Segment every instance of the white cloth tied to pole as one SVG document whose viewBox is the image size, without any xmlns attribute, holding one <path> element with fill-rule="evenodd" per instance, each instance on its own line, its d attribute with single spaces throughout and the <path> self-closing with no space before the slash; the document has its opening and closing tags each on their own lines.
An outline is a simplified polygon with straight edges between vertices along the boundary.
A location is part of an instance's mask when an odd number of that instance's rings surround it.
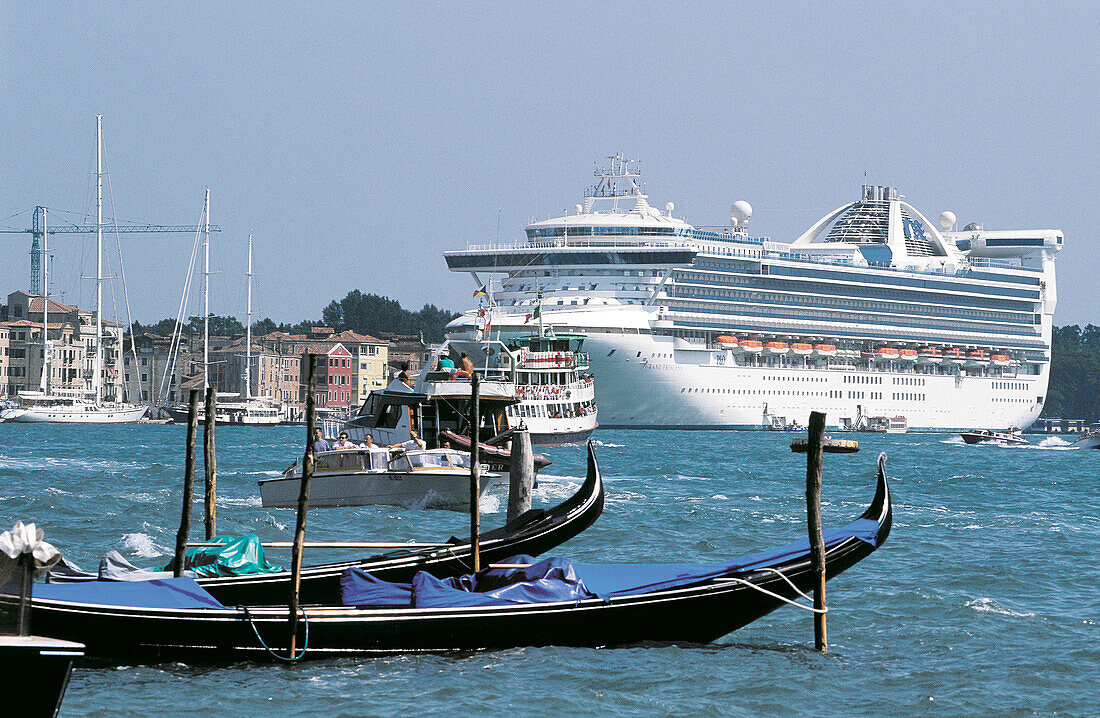
<svg viewBox="0 0 1100 718">
<path fill-rule="evenodd" d="M 33 560 L 35 578 L 40 578 L 46 571 L 60 560 L 61 554 L 53 545 L 43 540 L 43 531 L 33 523 L 24 525 L 22 521 L 17 521 L 13 528 L 0 534 L 0 585 L 5 584 L 22 556 L 29 555 Z"/>
</svg>

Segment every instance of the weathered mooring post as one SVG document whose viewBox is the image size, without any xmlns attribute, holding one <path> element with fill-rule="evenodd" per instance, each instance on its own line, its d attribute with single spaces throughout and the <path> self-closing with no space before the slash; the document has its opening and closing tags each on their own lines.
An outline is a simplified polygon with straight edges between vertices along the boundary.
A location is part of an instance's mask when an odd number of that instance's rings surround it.
<svg viewBox="0 0 1100 718">
<path fill-rule="evenodd" d="M 470 436 L 471 440 L 470 457 L 471 464 L 470 473 L 470 533 L 471 549 L 473 560 L 473 570 L 476 574 L 480 569 L 480 548 L 479 544 L 480 522 L 480 508 L 479 504 L 480 486 L 480 430 L 479 376 L 475 371 L 471 377 Z"/>
<path fill-rule="evenodd" d="M 296 527 L 292 551 L 291 586 L 291 594 L 289 598 L 289 612 L 290 634 L 288 659 L 295 659 L 297 626 L 299 607 L 301 567 L 311 480 L 313 475 L 315 458 L 314 431 L 316 420 L 316 371 L 317 355 L 309 353 L 306 406 L 306 444 L 302 467 L 302 472 L 298 502 Z"/>
<path fill-rule="evenodd" d="M 814 576 L 814 609 L 815 649 L 823 653 L 827 653 L 827 642 L 825 604 L 825 554 L 821 513 L 822 470 L 825 420 L 826 414 L 814 411 L 810 413 L 808 432 L 806 485 L 807 514 L 812 571 Z"/>
<path fill-rule="evenodd" d="M 193 495 L 194 491 L 194 472 L 197 426 L 198 397 L 199 393 L 197 389 L 191 389 L 189 395 L 189 403 L 186 446 L 186 452 L 183 503 L 181 521 L 177 534 L 174 561 L 174 577 L 180 577 L 184 568 L 186 546 L 191 524 Z"/>
<path fill-rule="evenodd" d="M 217 475 L 215 441 L 216 388 L 208 387 L 205 399 L 204 434 L 205 499 L 205 538 L 208 542 L 216 536 L 216 479 Z"/>
<path fill-rule="evenodd" d="M 525 426 L 513 432 L 510 451 L 509 488 L 507 515 L 506 520 L 510 522 L 531 508 L 531 498 L 534 481 L 534 460 L 530 432 Z"/>
</svg>

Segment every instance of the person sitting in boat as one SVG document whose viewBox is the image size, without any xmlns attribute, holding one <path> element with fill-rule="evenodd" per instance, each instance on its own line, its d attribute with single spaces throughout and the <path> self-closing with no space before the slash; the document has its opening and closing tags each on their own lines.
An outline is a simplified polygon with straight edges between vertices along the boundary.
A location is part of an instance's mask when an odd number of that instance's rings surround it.
<svg viewBox="0 0 1100 718">
<path fill-rule="evenodd" d="M 373 438 L 371 434 L 367 433 L 364 438 L 364 442 L 360 444 L 358 448 L 363 449 L 372 449 L 376 447 L 373 443 Z"/>
<path fill-rule="evenodd" d="M 449 356 L 445 356 L 440 359 L 439 364 L 439 368 L 444 371 L 448 372 L 449 374 L 453 374 L 455 369 L 455 363 Z"/>
<path fill-rule="evenodd" d="M 410 439 L 404 442 L 388 446 L 387 448 L 408 451 L 427 449 L 424 441 L 418 437 L 418 433 L 414 430 L 410 430 Z"/>
<path fill-rule="evenodd" d="M 338 440 L 333 447 L 334 450 L 345 450 L 359 448 L 348 440 L 348 434 L 345 432 L 341 432 Z"/>
<path fill-rule="evenodd" d="M 314 434 L 314 448 L 315 454 L 332 450 L 330 443 L 324 438 L 322 428 L 318 427 L 315 427 Z"/>
<path fill-rule="evenodd" d="M 461 352 L 460 359 L 460 365 L 462 370 L 472 375 L 474 368 L 472 362 L 468 356 L 466 352 Z"/>
<path fill-rule="evenodd" d="M 407 362 L 403 362 L 400 366 L 400 371 L 397 376 L 398 380 L 410 387 L 412 386 L 412 382 L 408 373 L 409 365 Z"/>
</svg>

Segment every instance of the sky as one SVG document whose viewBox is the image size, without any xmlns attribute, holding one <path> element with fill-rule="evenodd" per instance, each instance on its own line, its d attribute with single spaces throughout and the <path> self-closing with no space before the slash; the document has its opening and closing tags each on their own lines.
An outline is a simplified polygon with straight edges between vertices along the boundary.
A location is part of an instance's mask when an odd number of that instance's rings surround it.
<svg viewBox="0 0 1100 718">
<path fill-rule="evenodd" d="M 893 185 L 928 217 L 951 209 L 962 224 L 978 220 L 988 229 L 1059 228 L 1066 234 L 1059 262 L 1057 324 L 1100 323 L 1093 192 L 1099 185 L 1100 8 L 1090 3 L 657 3 L 339 3 L 335 2 L 47 3 L 4 2 L 0 8 L 0 228 L 27 229 L 34 205 L 49 206 L 50 225 L 94 218 L 95 114 L 102 113 L 110 184 L 105 215 L 140 224 L 197 224 L 205 188 L 211 188 L 211 221 L 222 228 L 212 239 L 211 312 L 244 317 L 246 236 L 254 234 L 254 317 L 289 322 L 320 317 L 322 307 L 353 289 L 381 294 L 416 310 L 427 302 L 457 311 L 471 306 L 472 278 L 448 271 L 441 252 L 475 243 L 521 240 L 526 223 L 573 208 L 592 181 L 593 162 L 619 151 L 639 161 L 652 206 L 675 202 L 675 213 L 696 226 L 727 224 L 730 203 L 744 199 L 754 207 L 750 233 L 790 242 L 828 211 L 857 198 L 863 182 Z M 123 234 L 126 283 L 134 318 L 145 323 L 176 315 L 195 237 L 191 234 Z M 94 307 L 94 234 L 67 234 L 51 239 L 52 289 L 62 301 Z M 0 234 L 0 294 L 29 287 L 29 234 Z M 123 316 L 120 281 L 105 289 L 108 315 Z M 108 275 L 118 277 L 117 251 L 111 243 Z"/>
</svg>

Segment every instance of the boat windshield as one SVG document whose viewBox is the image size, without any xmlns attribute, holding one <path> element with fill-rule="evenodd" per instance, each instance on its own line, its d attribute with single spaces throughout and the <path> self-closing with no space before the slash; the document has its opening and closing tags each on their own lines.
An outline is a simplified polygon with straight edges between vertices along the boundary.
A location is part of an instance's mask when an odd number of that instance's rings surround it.
<svg viewBox="0 0 1100 718">
<path fill-rule="evenodd" d="M 452 465 L 448 458 L 448 454 L 444 452 L 407 452 L 406 457 L 413 471 L 429 469 L 444 468 L 452 468 Z"/>
</svg>

